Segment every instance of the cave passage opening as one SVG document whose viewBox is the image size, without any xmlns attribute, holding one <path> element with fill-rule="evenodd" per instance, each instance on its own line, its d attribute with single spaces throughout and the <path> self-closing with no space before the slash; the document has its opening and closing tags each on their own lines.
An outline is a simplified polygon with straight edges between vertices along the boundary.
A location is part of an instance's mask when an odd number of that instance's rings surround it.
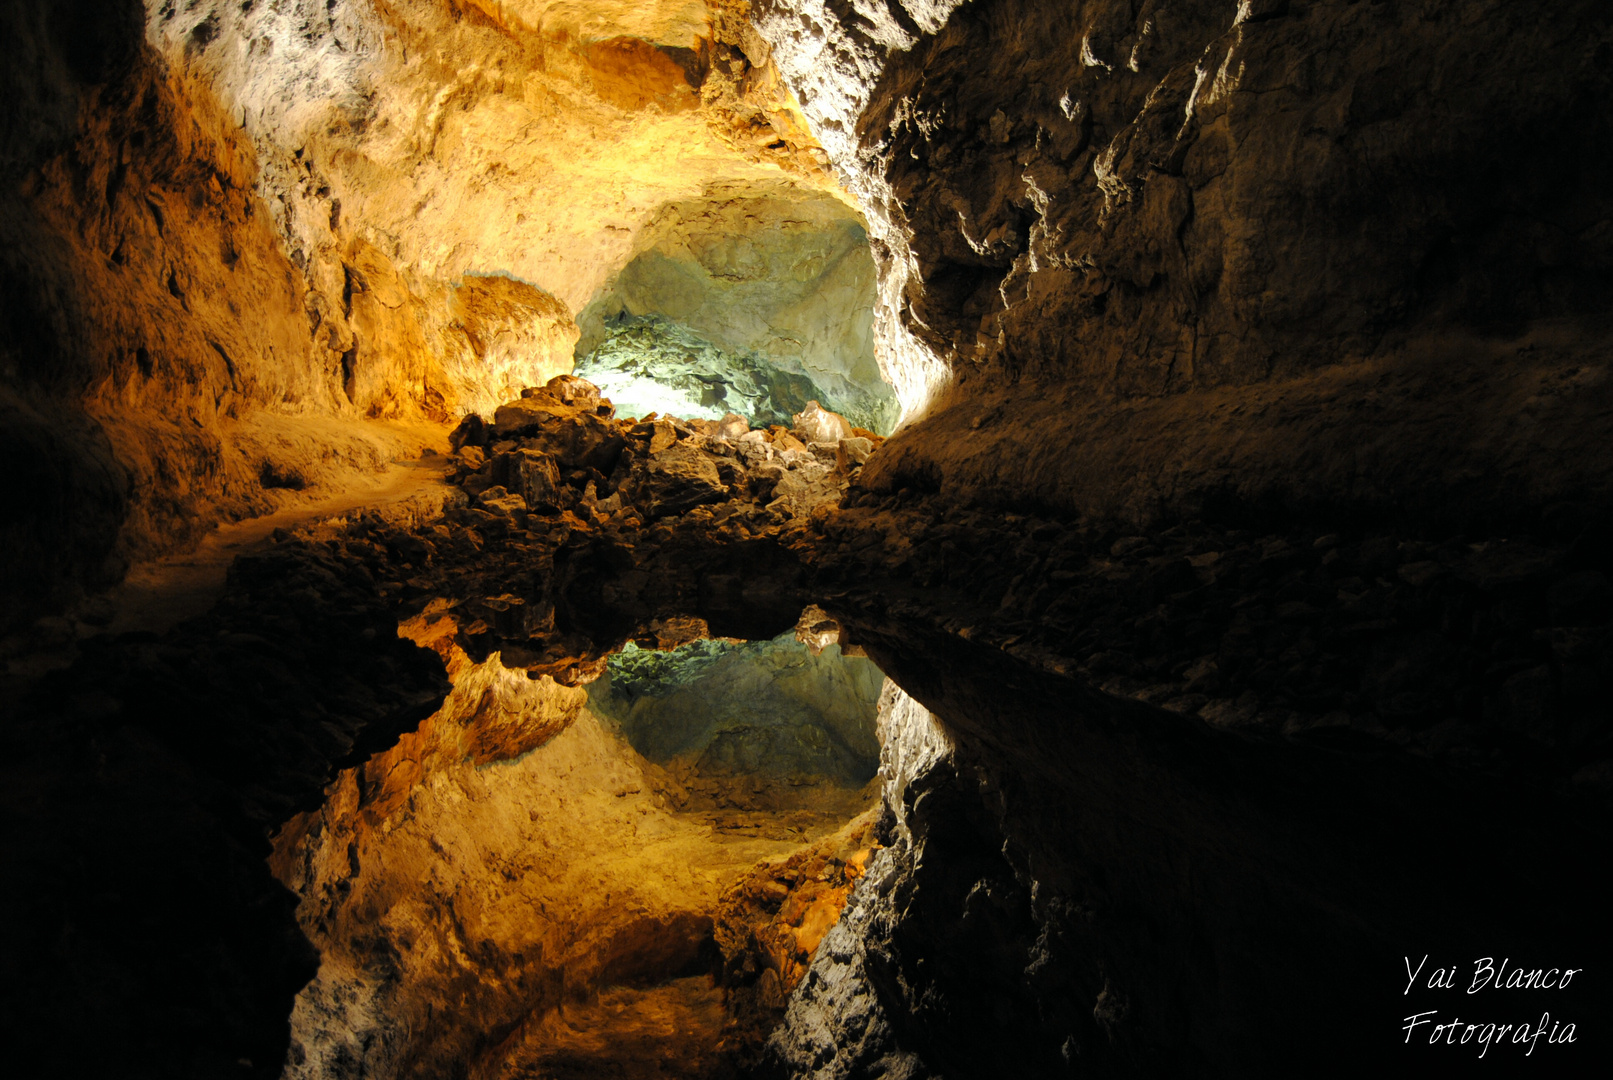
<svg viewBox="0 0 1613 1080">
<path fill-rule="evenodd" d="M 889 435 L 901 417 L 900 404 L 876 361 L 873 325 L 876 273 L 861 215 L 833 195 L 788 184 L 714 184 L 701 198 L 665 204 L 644 232 L 637 250 L 580 313 L 574 373 L 600 387 L 624 416 L 664 415 L 717 421 L 729 414 L 741 416 L 754 428 L 786 426 L 814 400 L 868 432 Z"/>
</svg>

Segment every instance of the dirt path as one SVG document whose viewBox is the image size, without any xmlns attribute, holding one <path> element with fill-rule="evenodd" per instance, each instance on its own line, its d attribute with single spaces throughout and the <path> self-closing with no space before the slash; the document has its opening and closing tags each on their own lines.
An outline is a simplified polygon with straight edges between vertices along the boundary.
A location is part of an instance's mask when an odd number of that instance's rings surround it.
<svg viewBox="0 0 1613 1080">
<path fill-rule="evenodd" d="M 380 473 L 356 479 L 350 487 L 324 499 L 291 505 L 276 513 L 218 527 L 193 551 L 132 566 L 123 583 L 105 596 L 116 612 L 105 630 L 112 633 L 145 630 L 160 633 L 178 622 L 205 612 L 222 592 L 228 568 L 237 556 L 268 548 L 275 531 L 373 509 L 387 515 L 431 514 L 440 508 L 443 494 L 451 489 L 442 480 L 446 458 L 432 457 L 395 463 Z"/>
</svg>

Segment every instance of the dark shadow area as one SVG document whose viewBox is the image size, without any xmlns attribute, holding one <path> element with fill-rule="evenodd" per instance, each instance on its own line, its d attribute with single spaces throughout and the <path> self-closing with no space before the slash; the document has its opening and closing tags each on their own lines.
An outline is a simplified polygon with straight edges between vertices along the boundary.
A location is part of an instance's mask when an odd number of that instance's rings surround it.
<svg viewBox="0 0 1613 1080">
<path fill-rule="evenodd" d="M 1577 801 L 1547 782 L 1494 784 L 1390 751 L 1356 752 L 1250 741 L 1141 703 L 1117 700 L 966 641 L 863 620 L 850 628 L 885 670 L 941 719 L 957 743 L 953 759 L 910 784 L 903 803 L 913 846 L 881 889 L 865 966 L 902 1049 L 916 1053 L 935 1076 L 1279 1075 L 1285 1066 L 1326 1061 L 1320 1072 L 1363 1065 L 1471 1067 L 1481 1045 L 1427 1045 L 1433 1023 L 1577 1024 L 1575 1044 L 1491 1045 L 1483 1065 L 1499 1075 L 1528 1066 L 1553 1075 L 1606 1058 L 1597 1028 L 1607 1011 L 1607 942 L 1597 852 L 1608 824 L 1606 808 Z M 1465 992 L 1484 957 L 1526 969 L 1581 968 L 1569 988 Z M 1453 968 L 1453 990 L 1427 987 L 1433 968 Z M 1435 1010 L 1407 1047 L 1403 1024 L 1424 1010 Z M 1406 957 L 1415 969 L 1423 974 L 1407 994 Z"/>
</svg>

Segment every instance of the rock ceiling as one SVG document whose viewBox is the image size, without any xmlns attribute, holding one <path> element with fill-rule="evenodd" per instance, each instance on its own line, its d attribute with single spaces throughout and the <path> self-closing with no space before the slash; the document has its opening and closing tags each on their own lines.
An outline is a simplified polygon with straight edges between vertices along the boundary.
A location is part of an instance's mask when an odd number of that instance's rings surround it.
<svg viewBox="0 0 1613 1080">
<path fill-rule="evenodd" d="M 764 51 L 752 61 L 745 53 L 744 23 L 723 6 L 700 3 L 627 4 L 455 3 L 440 1 L 304 3 L 157 5 L 150 10 L 149 34 L 169 63 L 206 88 L 253 138 L 261 166 L 258 187 L 296 258 L 314 262 L 313 276 L 338 274 L 343 246 L 359 239 L 378 247 L 411 279 L 447 281 L 472 273 L 512 273 L 579 310 L 633 250 L 639 233 L 663 203 L 697 197 L 715 181 L 790 179 L 808 191 L 837 188 Z"/>
</svg>

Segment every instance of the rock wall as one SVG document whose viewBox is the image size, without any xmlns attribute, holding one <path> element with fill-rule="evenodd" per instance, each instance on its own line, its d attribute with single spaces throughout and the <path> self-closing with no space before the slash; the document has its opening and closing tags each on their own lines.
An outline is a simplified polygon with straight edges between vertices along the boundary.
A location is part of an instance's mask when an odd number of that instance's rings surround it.
<svg viewBox="0 0 1613 1080">
<path fill-rule="evenodd" d="M 319 311 L 328 319 L 341 309 L 348 244 L 359 239 L 389 261 L 418 295 L 471 274 L 506 273 L 558 298 L 571 311 L 579 311 L 634 250 L 640 232 L 664 203 L 696 195 L 712 182 L 794 180 L 813 188 L 829 186 L 814 143 L 791 117 L 788 95 L 760 61 L 753 65 L 740 46 L 742 22 L 723 5 L 460 4 L 423 0 L 378 6 L 353 0 L 330 4 L 302 0 L 288 5 L 153 5 L 147 32 L 166 59 L 203 79 L 255 144 L 262 171 L 260 189 L 293 260 L 307 272 Z M 330 344 L 345 352 L 350 340 L 336 324 Z"/>
<path fill-rule="evenodd" d="M 906 399 L 953 379 L 935 421 L 896 441 L 885 467 L 895 487 L 920 475 L 964 497 L 1049 500 L 1068 509 L 1151 516 L 1185 490 L 1189 504 L 1215 486 L 1236 489 L 1245 477 L 1204 479 L 1206 457 L 1233 475 L 1249 467 L 1231 447 L 1248 438 L 1303 454 L 1332 437 L 1293 413 L 1373 411 L 1375 384 L 1388 383 L 1388 409 L 1403 408 L 1397 382 L 1424 382 L 1408 410 L 1436 425 L 1397 440 L 1342 418 L 1344 445 L 1371 444 L 1375 454 L 1355 460 L 1350 483 L 1392 489 L 1402 469 L 1440 457 L 1433 486 L 1501 471 L 1509 483 L 1520 455 L 1552 492 L 1536 496 L 1519 483 L 1505 493 L 1539 508 L 1608 464 L 1586 434 L 1604 420 L 1608 401 L 1596 323 L 1544 380 L 1584 377 L 1591 404 L 1553 423 L 1551 434 L 1507 430 L 1520 386 L 1541 366 L 1537 341 L 1515 335 L 1534 320 L 1598 316 L 1611 302 L 1605 150 L 1611 24 L 1601 4 L 1575 3 L 1545 19 L 1526 2 L 1384 5 L 1339 2 L 1049 3 L 899 4 L 859 18 L 831 4 L 760 2 L 755 22 L 869 222 L 881 273 L 878 331 Z M 1307 468 L 1271 467 L 1239 497 L 1301 502 L 1311 477 Z M 1218 386 L 1258 387 L 1263 410 L 1224 423 Z M 1209 443 L 1184 462 L 1169 439 L 1147 438 L 1166 417 L 1189 438 Z M 1559 437 L 1594 455 L 1595 465 L 1559 474 Z M 1449 395 L 1475 423 L 1466 433 L 1437 426 Z M 957 450 L 962 428 L 977 459 L 1010 458 L 1011 468 L 972 467 Z M 1081 488 L 1093 468 L 1123 490 L 1088 498 Z M 1016 463 L 1028 457 L 1061 464 L 1063 475 L 1030 475 Z M 1022 413 L 1039 402 L 1063 414 L 1058 429 Z"/>
<path fill-rule="evenodd" d="M 156 67 L 139 42 L 139 5 L 120 4 L 104 19 L 70 7 L 9 6 L 7 37 L 18 54 L 7 67 L 8 81 L 49 97 L 49 108 L 25 112 L 6 132 L 4 204 L 0 211 L 8 324 L 3 343 L 8 442 L 21 451 L 25 472 L 52 479 L 41 507 L 13 504 L 9 514 L 19 543 L 7 594 L 34 592 L 59 576 L 80 576 L 93 585 L 118 578 L 123 558 L 191 537 L 219 516 L 265 505 L 255 463 L 225 452 L 230 426 L 246 412 L 272 401 L 330 407 L 332 386 L 312 365 L 301 281 L 280 250 L 251 190 L 257 171 L 251 146 L 194 86 Z M 27 125 L 49 118 L 49 130 Z"/>
<path fill-rule="evenodd" d="M 771 189 L 754 185 L 711 190 L 701 199 L 669 204 L 644 232 L 640 250 L 578 316 L 583 332 L 576 351 L 580 362 L 606 339 L 611 323 L 622 316 L 662 315 L 692 330 L 725 351 L 756 351 L 780 368 L 809 377 L 828 406 L 853 418 L 861 426 L 887 433 L 899 418 L 899 402 L 880 374 L 871 324 L 875 274 L 862 221 L 838 197 L 781 186 Z"/>
<path fill-rule="evenodd" d="M 757 182 L 807 192 L 832 189 L 834 180 L 740 5 L 463 4 L 440 0 L 188 4 L 119 2 L 106 10 L 31 2 L 8 7 L 5 87 L 21 107 L 3 130 L 6 327 L 3 363 L 7 445 L 50 481 L 37 502 L 8 511 L 6 534 L 23 553 L 7 595 L 33 594 L 15 616 L 63 604 L 75 586 L 114 582 L 128 561 L 190 544 L 217 521 L 263 512 L 417 450 L 450 422 L 569 369 L 578 312 L 632 252 L 663 204 L 697 197 L 713 185 Z M 310 452 L 307 417 L 333 419 Z"/>
<path fill-rule="evenodd" d="M 1591 852 L 1608 821 L 1608 478 L 1608 15 L 1588 0 L 1540 13 L 1520 0 L 1387 4 L 1249 0 L 831 4 L 685 4 L 203 2 L 190 6 L 7 5 L 5 89 L 24 105 L 0 125 L 5 440 L 28 481 L 0 517 L 12 593 L 117 577 L 124 557 L 184 543 L 213 518 L 268 508 L 318 461 L 375 465 L 410 438 L 354 435 L 362 420 L 437 421 L 512 398 L 453 436 L 456 495 L 441 519 L 390 528 L 359 519 L 239 566 L 220 610 L 165 637 L 97 641 L 72 670 L 29 689 L 6 729 L 5 856 L 29 885 L 6 893 L 8 1041 L 77 1046 L 86 1015 L 116 1020 L 86 1054 L 103 1071 L 277 1074 L 288 1002 L 313 963 L 262 863 L 264 829 L 310 807 L 333 769 L 345 768 L 327 817 L 283 833 L 281 869 L 306 890 L 305 927 L 331 962 L 300 1008 L 302 1067 L 437 1072 L 449 1058 L 538 1071 L 632 1013 L 630 1052 L 735 1020 L 685 965 L 704 961 L 751 992 L 750 1036 L 806 972 L 771 1063 L 786 1074 L 1255 1074 L 1309 1060 L 1340 1028 L 1383 1031 L 1405 942 L 1523 954 L 1603 939 Z M 828 156 L 863 208 L 877 273 L 876 354 L 915 422 L 884 446 L 817 414 L 795 434 L 731 421 L 626 423 L 575 380 L 512 396 L 568 360 L 580 310 L 651 237 L 659 214 L 740 182 L 822 191 Z M 705 796 L 636 762 L 574 710 L 576 693 L 494 668 L 492 658 L 571 684 L 596 674 L 625 639 L 671 646 L 702 632 L 771 638 L 810 600 L 822 602 L 947 728 L 893 702 L 882 854 L 867 823 L 788 866 L 743 873 L 678 817 Z M 434 660 L 390 635 L 434 600 L 457 610 L 446 654 L 464 690 L 431 725 L 402 738 L 446 691 Z M 1341 972 L 1315 994 L 1294 992 L 1294 970 Z M 633 860 L 648 848 L 662 876 L 647 884 Z"/>
<path fill-rule="evenodd" d="M 1411 761 L 1254 743 L 1033 673 L 992 648 L 920 633 L 903 617 L 847 626 L 943 724 L 944 735 L 910 724 L 904 745 L 917 769 L 896 760 L 886 788 L 889 846 L 877 853 L 797 991 L 768 1049 L 771 1077 L 1273 1075 L 1318 1064 L 1349 1069 L 1438 1060 L 1447 1047 L 1405 1046 L 1399 1020 L 1408 1010 L 1451 1007 L 1434 994 L 1408 1009 L 1403 983 L 1384 985 L 1411 939 L 1448 951 L 1474 940 L 1502 941 L 1512 957 L 1578 948 L 1596 957 L 1597 893 L 1575 849 L 1601 828 L 1602 810 L 1564 816 L 1544 786 L 1521 778 L 1504 788 Z M 1577 1016 L 1595 1016 L 1603 991 L 1587 984 L 1557 1004 Z M 1591 1062 L 1599 1049 L 1566 1046 L 1557 1067 Z M 1499 877 L 1484 868 L 1493 858 L 1528 871 Z M 1329 1044 L 1341 1025 L 1355 1036 Z"/>
</svg>

